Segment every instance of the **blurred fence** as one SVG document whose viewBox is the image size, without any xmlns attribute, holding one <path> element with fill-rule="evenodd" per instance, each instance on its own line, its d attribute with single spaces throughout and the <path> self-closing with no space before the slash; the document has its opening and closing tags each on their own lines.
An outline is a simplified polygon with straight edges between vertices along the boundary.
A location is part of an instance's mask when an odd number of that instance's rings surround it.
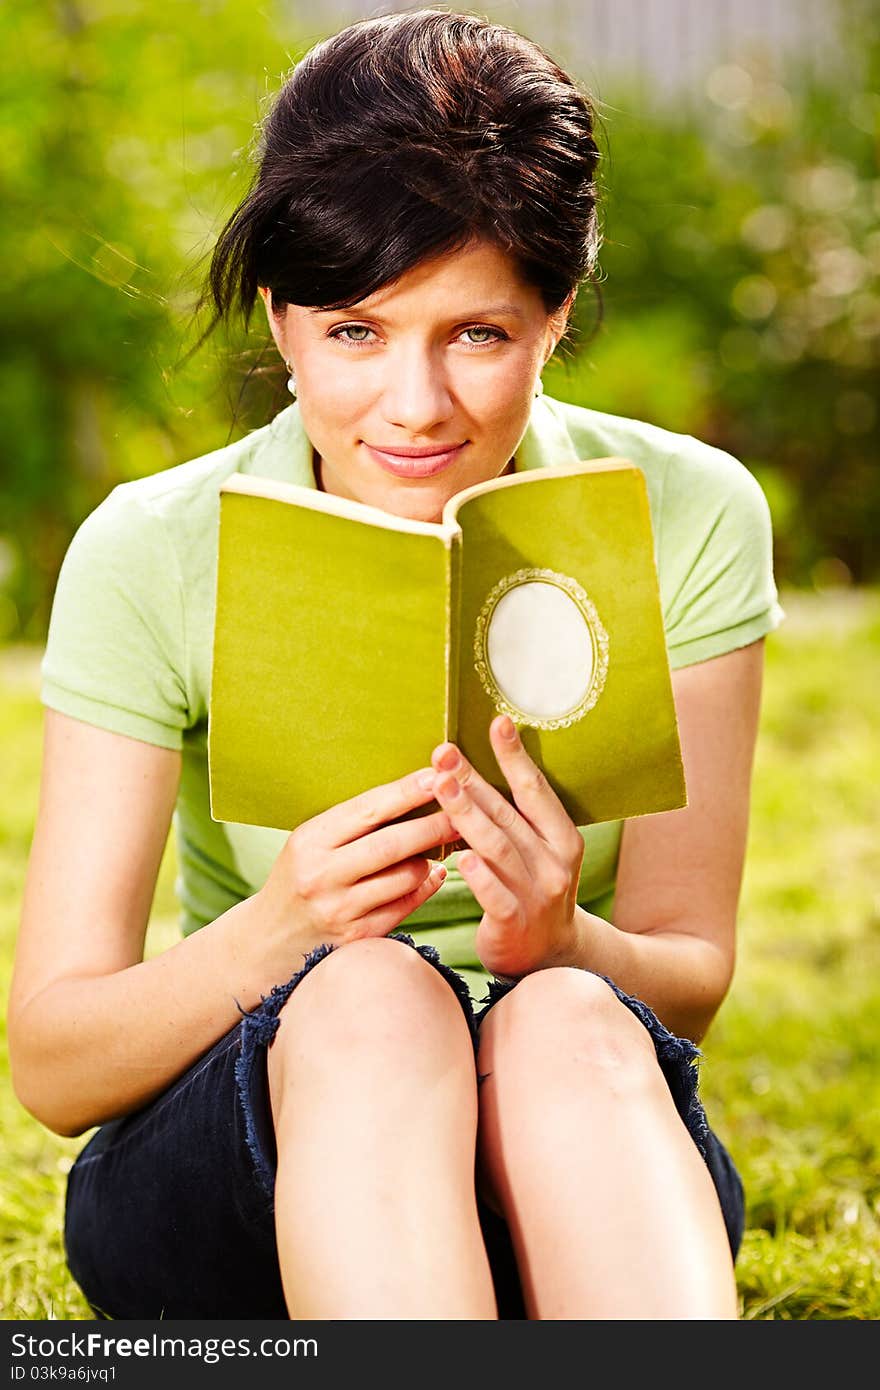
<svg viewBox="0 0 880 1390">
<path fill-rule="evenodd" d="M 525 0 L 521 3 L 462 4 L 461 9 L 483 14 L 529 35 L 570 66 L 585 83 L 604 96 L 621 77 L 638 84 L 649 99 L 673 98 L 690 106 L 703 100 L 703 82 L 712 69 L 741 59 L 765 59 L 781 70 L 793 66 L 830 75 L 832 67 L 842 74 L 844 63 L 837 37 L 840 14 L 835 0 Z M 357 0 L 337 4 L 334 0 L 309 0 L 308 25 L 317 36 L 346 23 L 398 8 Z M 299 23 L 304 6 L 286 0 L 281 10 Z"/>
</svg>

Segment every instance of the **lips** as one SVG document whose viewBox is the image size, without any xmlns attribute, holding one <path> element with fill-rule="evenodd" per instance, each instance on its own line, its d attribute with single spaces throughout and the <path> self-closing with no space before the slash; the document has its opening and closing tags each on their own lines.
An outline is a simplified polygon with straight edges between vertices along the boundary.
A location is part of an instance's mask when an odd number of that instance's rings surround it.
<svg viewBox="0 0 880 1390">
<path fill-rule="evenodd" d="M 458 445 L 437 451 L 410 448 L 391 451 L 375 448 L 365 443 L 365 447 L 373 459 L 386 471 L 394 476 L 409 478 L 419 478 L 430 477 L 440 473 L 453 464 L 459 457 L 467 441 Z"/>
</svg>

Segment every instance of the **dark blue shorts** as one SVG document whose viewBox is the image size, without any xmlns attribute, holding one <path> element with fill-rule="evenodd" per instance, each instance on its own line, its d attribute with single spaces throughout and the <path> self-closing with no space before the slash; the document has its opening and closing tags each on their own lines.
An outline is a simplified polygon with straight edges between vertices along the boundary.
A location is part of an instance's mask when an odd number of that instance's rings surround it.
<svg viewBox="0 0 880 1390">
<path fill-rule="evenodd" d="M 307 956 L 303 968 L 270 995 L 153 1101 L 139 1111 L 102 1125 L 81 1151 L 69 1174 L 65 1214 L 65 1246 L 70 1269 L 96 1316 L 114 1318 L 287 1318 L 275 1241 L 273 1197 L 276 1156 L 265 1053 L 278 1025 L 278 1013 L 298 983 L 333 947 L 322 944 Z M 719 1196 L 733 1256 L 738 1252 L 744 1225 L 743 1185 L 725 1148 L 709 1128 L 697 1093 L 696 1045 L 669 1032 L 647 1006 L 606 982 L 651 1032 L 662 1069 L 679 1112 L 708 1167 Z M 513 1247 L 507 1223 L 477 1196 L 478 1213 L 495 1283 L 500 1318 L 526 1318 Z M 435 949 L 399 932 L 395 938 L 416 950 L 446 978 L 460 1001 L 477 1054 L 480 1023 L 492 1006 L 515 985 L 493 980 L 485 1000 L 475 1010 L 462 977 L 441 962 Z"/>
</svg>

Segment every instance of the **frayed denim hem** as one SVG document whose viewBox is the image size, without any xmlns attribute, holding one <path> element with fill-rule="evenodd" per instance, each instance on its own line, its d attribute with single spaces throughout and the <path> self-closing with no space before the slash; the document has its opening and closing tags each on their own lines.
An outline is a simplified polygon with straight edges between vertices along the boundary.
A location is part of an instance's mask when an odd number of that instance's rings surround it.
<svg viewBox="0 0 880 1390">
<path fill-rule="evenodd" d="M 240 1052 L 234 1067 L 237 1092 L 244 1116 L 246 1140 L 260 1185 L 268 1199 L 274 1200 L 275 1168 L 265 1155 L 274 1151 L 274 1132 L 266 1114 L 267 1089 L 261 1089 L 262 1075 L 257 1066 L 257 1049 L 270 1047 L 278 1029 L 280 1011 L 304 976 L 336 947 L 326 942 L 320 944 L 305 956 L 303 966 L 286 983 L 275 986 L 252 1011 L 239 1010 L 242 1015 L 240 1026 Z M 412 948 L 439 972 L 451 987 L 462 1008 L 476 1057 L 479 1046 L 479 1034 L 467 984 L 453 969 L 442 962 L 436 948 L 429 944 L 416 945 L 412 937 L 402 931 L 387 938 L 400 941 Z"/>
<path fill-rule="evenodd" d="M 707 1156 L 709 1126 L 698 1092 L 698 1060 L 702 1054 L 697 1046 L 688 1039 L 678 1037 L 669 1031 L 644 1002 L 625 993 L 612 980 L 598 972 L 588 971 L 604 981 L 648 1030 L 654 1042 L 658 1061 L 679 1113 L 704 1160 Z M 494 979 L 490 983 L 481 1007 L 476 1014 L 477 1028 L 492 1007 L 519 982 Z"/>
</svg>

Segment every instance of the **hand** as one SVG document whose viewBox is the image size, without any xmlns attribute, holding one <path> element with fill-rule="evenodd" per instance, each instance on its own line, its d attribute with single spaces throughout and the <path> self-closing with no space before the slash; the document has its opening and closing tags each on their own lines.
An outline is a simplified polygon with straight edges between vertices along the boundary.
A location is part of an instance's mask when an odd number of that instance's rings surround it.
<svg viewBox="0 0 880 1390">
<path fill-rule="evenodd" d="M 334 806 L 296 827 L 285 843 L 259 893 L 280 955 L 327 942 L 336 945 L 364 937 L 388 935 L 435 891 L 444 880 L 446 870 L 425 857 L 425 850 L 455 839 L 451 823 L 443 810 L 394 824 L 387 824 L 407 811 L 434 799 L 432 769 L 424 768 L 392 782 L 379 785 Z"/>
<path fill-rule="evenodd" d="M 582 837 L 544 775 L 526 751 L 512 722 L 503 715 L 490 723 L 490 739 L 498 764 L 513 794 L 515 805 L 481 777 L 452 743 L 439 744 L 432 754 L 432 764 L 438 773 L 433 794 L 469 847 L 459 855 L 458 867 L 484 911 L 476 936 L 477 955 L 488 972 L 512 978 L 572 957 L 577 936 L 575 918 L 579 877 L 585 847 Z M 444 762 L 455 753 L 458 766 L 447 769 Z M 501 735 L 506 724 L 514 731 L 512 740 Z"/>
</svg>

